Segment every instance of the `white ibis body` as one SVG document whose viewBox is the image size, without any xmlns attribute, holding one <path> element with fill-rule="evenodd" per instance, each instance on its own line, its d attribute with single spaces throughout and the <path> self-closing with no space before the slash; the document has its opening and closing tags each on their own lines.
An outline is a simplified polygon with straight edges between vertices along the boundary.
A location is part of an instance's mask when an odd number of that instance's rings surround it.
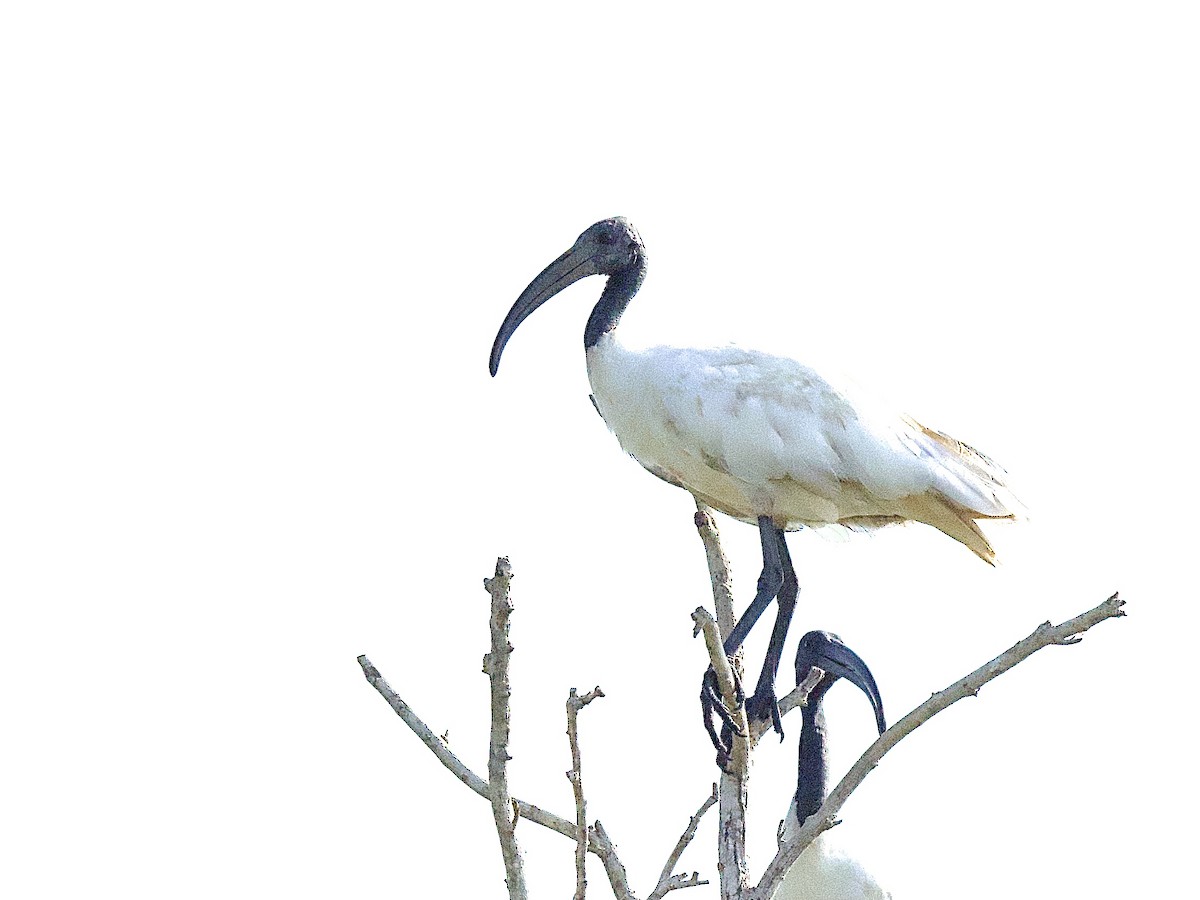
<svg viewBox="0 0 1200 900">
<path fill-rule="evenodd" d="M 865 529 L 912 520 L 932 525 L 992 563 L 995 554 L 975 519 L 1014 517 L 1001 470 L 987 458 L 961 442 L 836 388 L 814 370 L 790 359 L 730 347 L 706 350 L 659 347 L 637 351 L 624 348 L 614 336 L 620 317 L 645 278 L 646 252 L 639 235 L 626 219 L 618 217 L 595 223 L 526 287 L 502 323 L 490 354 L 490 371 L 495 375 L 506 343 L 523 320 L 548 299 L 581 278 L 598 273 L 608 279 L 586 325 L 583 340 L 595 406 L 624 449 L 652 473 L 728 515 L 759 526 L 765 560 L 757 595 L 726 642 L 726 652 L 734 653 L 765 608 L 778 595 L 780 608 L 767 659 L 750 707 L 751 715 L 778 717 L 772 688 L 797 588 L 783 533 L 807 525 L 841 525 Z"/>
<path fill-rule="evenodd" d="M 859 686 L 870 698 L 880 734 L 885 730 L 885 720 L 879 691 L 866 664 L 835 635 L 815 630 L 801 638 L 796 660 L 797 681 L 804 682 L 814 665 L 826 673 L 809 694 L 806 706 L 801 708 L 803 720 L 800 741 L 797 789 L 785 820 L 782 837 L 785 842 L 792 838 L 806 819 L 818 811 L 827 790 L 826 725 L 822 704 L 825 693 L 841 677 Z M 773 900 L 885 900 L 890 896 L 858 861 L 840 851 L 822 833 L 807 847 L 785 875 Z"/>
<path fill-rule="evenodd" d="M 815 838 L 785 875 L 772 900 L 890 900 L 891 894 L 883 889 L 875 878 L 859 861 L 837 849 L 822 834 Z M 785 839 L 789 833 L 785 826 Z"/>
</svg>

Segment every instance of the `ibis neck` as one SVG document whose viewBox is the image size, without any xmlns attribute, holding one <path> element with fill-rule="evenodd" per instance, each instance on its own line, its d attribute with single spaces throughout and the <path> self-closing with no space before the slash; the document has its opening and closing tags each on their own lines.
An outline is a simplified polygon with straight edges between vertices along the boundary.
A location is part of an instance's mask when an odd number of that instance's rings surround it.
<svg viewBox="0 0 1200 900">
<path fill-rule="evenodd" d="M 593 309 L 586 326 L 584 338 L 585 349 L 596 345 L 601 336 L 615 329 L 623 312 L 640 287 L 646 273 L 646 258 L 644 252 L 639 250 L 632 261 L 625 267 L 609 277 L 599 300 Z"/>
<path fill-rule="evenodd" d="M 797 820 L 800 824 L 816 812 L 824 800 L 827 782 L 826 725 L 820 697 L 814 693 L 810 697 L 807 705 L 801 708 L 803 722 L 799 745 L 798 778 L 795 799 Z"/>
</svg>

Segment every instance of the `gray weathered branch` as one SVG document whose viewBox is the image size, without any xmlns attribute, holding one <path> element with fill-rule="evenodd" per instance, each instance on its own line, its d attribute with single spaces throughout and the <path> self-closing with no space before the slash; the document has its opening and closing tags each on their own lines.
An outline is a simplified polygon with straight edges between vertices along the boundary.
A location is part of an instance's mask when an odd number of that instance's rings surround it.
<svg viewBox="0 0 1200 900">
<path fill-rule="evenodd" d="M 578 738 L 577 717 L 580 710 L 594 700 L 605 695 L 598 685 L 594 690 L 580 697 L 574 688 L 570 689 L 569 697 L 566 703 L 567 730 L 572 760 L 572 768 L 566 774 L 572 786 L 576 808 L 576 885 L 575 900 L 585 900 L 586 890 L 586 857 L 588 846 L 588 830 L 586 816 L 586 804 L 582 785 L 581 756 Z"/>
<path fill-rule="evenodd" d="M 737 897 L 747 886 L 748 870 L 745 849 L 746 824 L 745 811 L 748 799 L 749 755 L 748 727 L 745 706 L 736 701 L 732 668 L 724 652 L 723 643 L 712 615 L 701 606 L 692 613 L 696 631 L 703 633 L 711 665 L 714 669 L 723 700 L 733 719 L 736 730 L 731 739 L 731 750 L 727 763 L 721 770 L 718 833 L 718 866 L 722 897 Z"/>
<path fill-rule="evenodd" d="M 589 830 L 589 850 L 600 856 L 616 900 L 637 900 L 628 883 L 627 873 L 616 852 L 615 846 L 607 834 L 601 823 L 598 819 Z"/>
<path fill-rule="evenodd" d="M 718 864 L 721 897 L 733 897 L 741 893 L 748 885 L 748 870 L 745 850 L 746 832 L 745 812 L 748 800 L 750 734 L 744 707 L 737 703 L 733 686 L 734 671 L 740 676 L 741 660 L 740 648 L 731 663 L 724 654 L 723 645 L 725 636 L 731 633 L 736 623 L 733 607 L 732 584 L 728 561 L 720 541 L 720 535 L 710 509 L 698 499 L 694 523 L 704 546 L 719 627 L 706 625 L 713 620 L 706 610 L 699 609 L 692 615 L 698 629 L 703 629 L 710 660 L 716 673 L 723 701 L 735 720 L 737 734 L 732 736 L 732 751 L 726 764 L 722 767 L 719 785 L 718 830 Z"/>
<path fill-rule="evenodd" d="M 508 559 L 503 557 L 497 560 L 494 577 L 483 582 L 491 597 L 491 610 L 489 621 L 492 647 L 483 659 L 483 671 L 488 675 L 491 687 L 491 724 L 488 767 L 489 779 L 489 796 L 506 871 L 506 880 L 511 900 L 528 900 L 523 871 L 523 860 L 515 835 L 516 817 L 519 808 L 513 804 L 509 794 L 507 779 L 508 746 L 510 729 L 510 704 L 509 659 L 513 648 L 509 641 L 509 619 L 513 609 L 510 597 L 511 568 Z"/>
<path fill-rule="evenodd" d="M 390 686 L 379 671 L 370 661 L 366 655 L 361 655 L 357 659 L 369 684 L 376 689 L 405 723 L 434 754 L 451 773 L 481 797 L 488 797 L 488 786 L 486 781 L 472 771 L 451 752 L 445 741 L 437 736 Z M 570 824 L 563 820 L 567 835 L 572 833 Z"/>
<path fill-rule="evenodd" d="M 736 623 L 734 611 L 733 590 L 729 563 L 721 544 L 718 530 L 710 508 L 701 501 L 696 499 L 697 512 L 694 517 L 694 523 L 704 546 L 714 599 L 714 607 L 721 634 L 726 635 L 731 633 Z"/>
</svg>

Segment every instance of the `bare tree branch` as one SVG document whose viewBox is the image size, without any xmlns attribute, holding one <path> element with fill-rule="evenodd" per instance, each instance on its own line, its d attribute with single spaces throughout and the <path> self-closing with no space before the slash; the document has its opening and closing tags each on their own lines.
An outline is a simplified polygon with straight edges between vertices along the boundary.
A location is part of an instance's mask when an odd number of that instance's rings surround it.
<svg viewBox="0 0 1200 900">
<path fill-rule="evenodd" d="M 716 617 L 722 637 L 731 633 L 736 623 L 730 567 L 721 544 L 718 530 L 710 508 L 701 501 L 696 499 L 697 512 L 694 517 L 694 523 L 704 546 L 713 594 Z"/>
<path fill-rule="evenodd" d="M 439 738 L 394 691 L 366 655 L 361 655 L 357 659 L 369 684 L 377 690 L 405 723 L 434 754 L 451 773 L 476 793 L 485 798 L 489 796 L 487 782 L 462 763 L 449 749 L 443 738 Z M 570 830 L 569 823 L 565 823 Z"/>
<path fill-rule="evenodd" d="M 738 896 L 748 884 L 748 870 L 745 852 L 745 811 L 748 799 L 749 755 L 749 729 L 744 705 L 736 702 L 733 671 L 724 651 L 722 639 L 712 615 L 701 606 L 692 614 L 696 632 L 703 632 L 711 664 L 715 672 L 723 701 L 733 717 L 737 732 L 732 735 L 732 749 L 727 764 L 722 770 L 719 789 L 718 862 L 722 898 Z"/>
<path fill-rule="evenodd" d="M 700 879 L 698 871 L 689 876 L 681 874 L 673 875 L 650 896 L 651 900 L 658 900 L 670 891 L 691 887 L 709 885 L 707 880 Z"/>
<path fill-rule="evenodd" d="M 747 750 L 739 754 L 735 751 L 737 743 L 744 742 L 742 738 L 734 737 L 735 752 L 731 757 L 732 764 L 729 770 L 722 770 L 720 781 L 720 796 L 718 816 L 718 870 L 720 882 L 720 893 L 723 898 L 740 896 L 748 884 L 748 862 L 746 854 L 746 820 L 745 813 L 748 803 L 749 754 Z"/>
<path fill-rule="evenodd" d="M 707 810 L 717 802 L 719 797 L 718 785 L 714 782 L 711 794 L 690 819 L 688 826 L 665 863 L 658 882 L 654 890 L 649 896 L 648 900 L 660 900 L 669 891 L 681 888 L 708 884 L 708 882 L 700 880 L 697 871 L 690 878 L 671 874 L 683 852 L 693 839 L 700 822 Z"/>
<path fill-rule="evenodd" d="M 779 698 L 779 705 L 781 718 L 800 706 L 806 705 L 809 694 L 823 676 L 823 672 L 818 667 L 813 667 L 803 682 L 783 697 Z M 750 742 L 751 750 L 755 747 L 762 736 L 773 729 L 773 725 L 770 719 L 756 720 L 750 724 Z"/>
<path fill-rule="evenodd" d="M 578 711 L 596 699 L 605 695 L 598 685 L 594 690 L 582 696 L 578 695 L 575 688 L 571 688 L 566 704 L 567 730 L 572 759 L 572 769 L 565 773 L 572 786 L 576 807 L 576 825 L 577 835 L 576 858 L 576 885 L 575 900 L 585 900 L 586 890 L 586 855 L 588 847 L 588 830 L 586 816 L 586 804 L 583 792 L 581 770 L 581 757 L 578 739 L 577 722 Z"/>
<path fill-rule="evenodd" d="M 615 847 L 598 819 L 589 831 L 589 848 L 601 858 L 616 900 L 637 900 L 628 883 L 627 873 L 616 852 Z"/>
<path fill-rule="evenodd" d="M 528 900 L 523 871 L 523 860 L 515 836 L 516 814 L 519 810 L 509 796 L 507 780 L 508 745 L 510 728 L 510 705 L 511 687 L 508 674 L 510 653 L 513 649 L 509 641 L 509 619 L 513 609 L 510 596 L 511 567 L 507 558 L 502 557 L 497 560 L 494 577 L 483 582 L 491 597 L 491 613 L 489 619 L 492 649 L 484 656 L 483 669 L 491 683 L 491 727 L 488 764 L 489 796 L 506 871 L 506 880 L 511 900 Z"/>
<path fill-rule="evenodd" d="M 1104 620 L 1125 615 L 1121 608 L 1124 603 L 1116 593 L 1092 609 L 1056 627 L 1046 621 L 1031 634 L 988 663 L 928 699 L 893 725 L 870 746 L 826 798 L 818 811 L 807 819 L 795 837 L 779 849 L 757 886 L 746 894 L 747 900 L 770 900 L 788 869 L 816 836 L 836 824 L 835 817 L 850 795 L 898 742 L 934 716 L 964 697 L 977 695 L 982 686 L 1012 668 L 1042 648 L 1053 645 L 1070 645 L 1080 642 L 1082 633 Z"/>
</svg>

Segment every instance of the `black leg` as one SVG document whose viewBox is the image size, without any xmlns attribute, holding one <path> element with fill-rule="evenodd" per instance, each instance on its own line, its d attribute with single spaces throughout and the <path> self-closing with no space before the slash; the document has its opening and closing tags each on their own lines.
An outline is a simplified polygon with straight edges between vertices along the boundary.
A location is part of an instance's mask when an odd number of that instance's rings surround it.
<svg viewBox="0 0 1200 900">
<path fill-rule="evenodd" d="M 753 695 L 748 703 L 747 712 L 753 718 L 771 718 L 775 731 L 783 737 L 780 713 L 774 687 L 784 645 L 798 596 L 798 582 L 786 543 L 784 532 L 776 527 L 775 532 L 782 569 L 782 583 L 778 595 L 778 610 L 763 667 Z"/>
<path fill-rule="evenodd" d="M 726 655 L 731 657 L 736 653 L 754 625 L 773 600 L 791 587 L 787 602 L 786 614 L 782 604 L 773 630 L 771 643 L 754 698 L 758 708 L 769 702 L 761 717 L 771 716 L 778 726 L 778 713 L 773 690 L 774 676 L 778 669 L 782 648 L 796 599 L 796 579 L 781 530 L 775 526 L 769 517 L 761 516 L 758 520 L 763 556 L 763 568 L 758 580 L 756 596 L 723 644 Z M 720 696 L 711 666 L 703 680 L 701 697 L 704 725 L 718 752 L 718 763 L 722 765 L 732 749 L 733 719 Z M 721 736 L 717 735 L 713 720 L 714 715 L 722 720 Z M 738 704 L 742 699 L 741 685 L 737 684 Z M 770 678 L 767 690 L 763 691 L 763 678 Z M 755 715 L 755 707 L 749 711 Z"/>
<path fill-rule="evenodd" d="M 763 568 L 758 580 L 756 596 L 725 641 L 724 648 L 727 656 L 732 657 L 741 646 L 749 632 L 778 593 L 784 581 L 783 563 L 780 556 L 780 547 L 782 543 L 782 533 L 772 522 L 769 517 L 761 516 L 758 520 L 763 556 Z M 786 554 L 786 545 L 782 550 Z"/>
</svg>

